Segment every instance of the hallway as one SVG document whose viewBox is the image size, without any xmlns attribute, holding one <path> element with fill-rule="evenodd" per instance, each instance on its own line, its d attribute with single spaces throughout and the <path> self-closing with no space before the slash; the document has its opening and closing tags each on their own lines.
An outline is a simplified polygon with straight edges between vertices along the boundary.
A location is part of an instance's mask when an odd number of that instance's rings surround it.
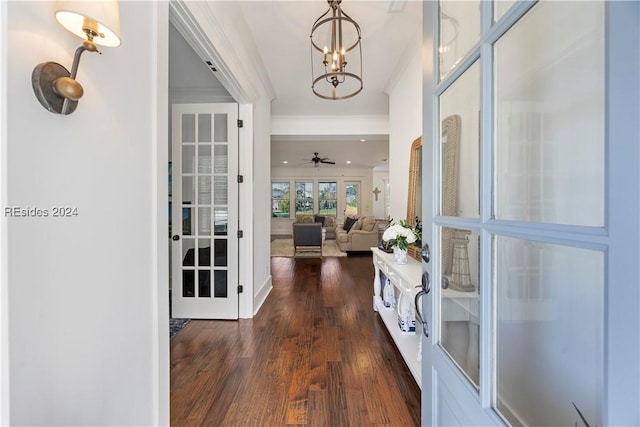
<svg viewBox="0 0 640 427">
<path fill-rule="evenodd" d="M 372 291 L 373 269 L 370 256 L 363 255 L 344 258 L 304 259 L 271 258 L 273 290 L 255 318 L 236 321 L 192 321 L 171 340 L 171 426 L 228 426 L 251 427 L 295 425 L 330 426 L 418 426 L 420 418 L 420 391 L 372 308 Z"/>
</svg>

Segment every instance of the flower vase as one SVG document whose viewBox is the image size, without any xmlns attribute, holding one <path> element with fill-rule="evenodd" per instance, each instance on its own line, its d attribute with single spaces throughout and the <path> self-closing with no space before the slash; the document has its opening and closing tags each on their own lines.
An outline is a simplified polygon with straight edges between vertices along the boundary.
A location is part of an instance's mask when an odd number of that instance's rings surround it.
<svg viewBox="0 0 640 427">
<path fill-rule="evenodd" d="M 407 264 L 407 250 L 405 249 L 401 249 L 398 247 L 394 247 L 394 260 L 396 264 L 402 265 Z"/>
</svg>

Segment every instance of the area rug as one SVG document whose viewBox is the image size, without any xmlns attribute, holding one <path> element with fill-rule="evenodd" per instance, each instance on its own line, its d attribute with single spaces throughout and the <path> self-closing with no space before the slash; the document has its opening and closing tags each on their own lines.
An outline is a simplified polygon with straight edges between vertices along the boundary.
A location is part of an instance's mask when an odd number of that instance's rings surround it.
<svg viewBox="0 0 640 427">
<path fill-rule="evenodd" d="M 293 239 L 276 239 L 271 242 L 271 257 L 293 257 L 294 254 Z M 323 243 L 323 249 L 322 251 L 323 257 L 346 257 L 348 253 L 340 251 L 335 240 L 325 240 Z M 318 252 L 301 255 L 299 253 L 296 257 L 318 257 Z"/>
<path fill-rule="evenodd" d="M 189 319 L 177 319 L 171 318 L 169 319 L 170 325 L 169 323 L 170 329 L 170 338 L 172 337 L 184 327 L 191 320 Z"/>
</svg>

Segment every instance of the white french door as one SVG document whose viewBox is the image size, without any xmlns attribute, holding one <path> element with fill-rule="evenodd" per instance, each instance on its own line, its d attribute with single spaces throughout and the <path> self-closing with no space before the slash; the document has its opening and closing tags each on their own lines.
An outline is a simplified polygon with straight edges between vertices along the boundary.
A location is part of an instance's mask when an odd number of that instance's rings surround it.
<svg viewBox="0 0 640 427">
<path fill-rule="evenodd" d="M 172 212 L 172 317 L 179 318 L 220 319 L 238 319 L 238 313 L 238 157 L 238 104 L 180 104 L 172 106 L 172 173 L 173 177 Z"/>
<path fill-rule="evenodd" d="M 424 25 L 434 28 L 434 71 L 426 70 L 425 101 L 425 143 L 423 147 L 423 221 L 423 241 L 431 244 L 433 259 L 422 266 L 431 278 L 431 290 L 423 304 L 431 335 L 423 340 L 423 425 L 583 425 L 583 418 L 591 425 L 638 425 L 638 404 L 640 276 L 639 202 L 638 71 L 638 2 L 546 1 L 447 1 L 426 5 Z M 626 112 L 636 127 L 620 118 Z"/>
</svg>

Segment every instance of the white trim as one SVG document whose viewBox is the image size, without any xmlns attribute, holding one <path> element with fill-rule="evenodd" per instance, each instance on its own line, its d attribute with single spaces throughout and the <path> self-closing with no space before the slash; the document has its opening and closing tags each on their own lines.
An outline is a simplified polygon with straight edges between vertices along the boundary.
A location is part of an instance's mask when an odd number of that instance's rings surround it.
<svg viewBox="0 0 640 427">
<path fill-rule="evenodd" d="M 264 283 L 260 287 L 260 289 L 256 292 L 254 300 L 255 301 L 253 314 L 255 315 L 259 310 L 263 304 L 273 288 L 272 285 L 272 277 L 273 276 L 269 275 Z"/>
<path fill-rule="evenodd" d="M 285 116 L 271 115 L 271 125 L 272 135 L 381 135 L 385 135 L 389 134 L 389 115 L 362 115 L 340 116 Z M 327 123 L 331 124 L 329 127 Z"/>
<path fill-rule="evenodd" d="M 254 313 L 254 283 L 254 273 L 253 269 L 254 261 L 254 225 L 253 214 L 254 210 L 253 193 L 253 135 L 254 131 L 253 118 L 253 104 L 239 104 L 238 118 L 243 120 L 243 127 L 239 129 L 239 169 L 238 173 L 244 176 L 243 184 L 239 184 L 239 208 L 238 212 L 239 228 L 243 230 L 245 238 L 239 239 L 239 252 L 241 265 L 247 266 L 247 268 L 239 268 L 239 284 L 243 286 L 243 293 L 239 295 L 239 318 L 252 318 Z"/>
<path fill-rule="evenodd" d="M 169 28 L 168 3 L 159 1 L 152 10 L 156 15 L 156 35 L 155 56 L 157 60 L 155 75 L 150 76 L 156 87 L 155 99 L 149 104 L 156 105 L 156 116 L 151 128 L 153 135 L 152 140 L 157 142 L 152 149 L 152 170 L 156 177 L 156 184 L 151 197 L 152 202 L 158 212 L 151 222 L 153 240 L 152 247 L 156 247 L 150 268 L 152 288 L 151 292 L 152 298 L 156 303 L 152 313 L 153 318 L 151 344 L 153 350 L 151 367 L 152 389 L 154 395 L 152 402 L 152 417 L 154 425 L 169 425 L 170 400 L 169 367 L 170 363 L 169 350 L 169 337 L 167 331 L 167 320 L 169 316 L 169 302 L 168 298 L 169 280 L 169 258 L 167 242 L 165 238 L 168 227 L 167 207 L 168 193 L 167 167 L 168 161 L 168 34 Z"/>
<path fill-rule="evenodd" d="M 232 103 L 236 101 L 231 97 L 225 89 L 214 89 L 203 87 L 199 88 L 195 88 L 169 89 L 168 96 L 170 101 L 169 104 L 202 103 Z"/>
<path fill-rule="evenodd" d="M 0 219 L 0 379 L 0 425 L 10 425 L 10 380 L 9 323 L 8 280 L 8 254 L 7 231 L 7 220 L 3 215 Z M 6 89 L 7 79 L 3 76 L 7 76 L 7 48 L 6 44 L 7 38 L 7 2 L 0 2 L 0 73 L 3 77 L 0 81 L 0 200 L 1 207 L 7 206 L 7 108 Z"/>
<path fill-rule="evenodd" d="M 602 425 L 640 425 L 640 337 L 638 331 L 640 324 L 640 268 L 638 264 L 640 257 L 640 201 L 639 194 L 640 173 L 638 166 L 640 159 L 640 135 L 637 118 L 640 114 L 640 84 L 638 77 L 640 70 L 640 5 L 636 2 L 605 2 L 606 98 L 607 121 L 605 133 L 607 152 L 607 203 L 606 220 L 611 243 L 607 255 L 605 298 L 604 411 Z"/>
<path fill-rule="evenodd" d="M 237 31 L 233 34 L 227 34 L 225 26 L 221 23 L 232 9 L 239 6 L 228 2 L 189 2 L 181 0 L 170 1 L 170 20 L 187 42 L 204 61 L 208 60 L 214 63 L 217 70 L 216 77 L 238 103 L 252 103 L 259 99 L 263 91 L 269 99 L 275 98 L 275 93 L 268 78 L 268 74 L 258 54 L 255 45 L 248 32 Z M 238 22 L 239 14 L 233 18 L 235 28 L 246 26 L 246 22 Z M 259 81 L 262 87 L 255 87 L 254 81 Z M 236 48 L 240 49 L 245 48 L 248 52 L 239 52 Z"/>
</svg>

